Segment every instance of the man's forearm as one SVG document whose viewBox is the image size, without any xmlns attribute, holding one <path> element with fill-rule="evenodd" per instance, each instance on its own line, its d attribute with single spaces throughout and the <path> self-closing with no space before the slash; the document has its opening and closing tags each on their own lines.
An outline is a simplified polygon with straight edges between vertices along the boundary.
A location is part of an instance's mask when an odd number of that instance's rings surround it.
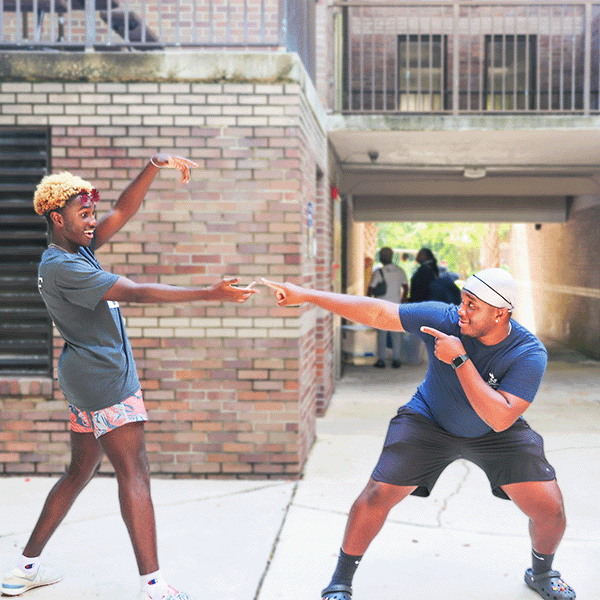
<svg viewBox="0 0 600 600">
<path fill-rule="evenodd" d="M 188 302 L 199 300 L 211 300 L 215 294 L 214 288 L 200 289 L 187 288 L 162 284 L 138 284 L 134 287 L 118 292 L 118 297 L 114 298 L 118 301 L 138 303 L 165 303 Z"/>
<path fill-rule="evenodd" d="M 398 313 L 398 308 L 396 304 L 383 300 L 362 296 L 358 296 L 315 290 L 303 289 L 303 301 L 308 302 L 348 319 L 371 327 L 393 331 L 402 331 Z"/>
<path fill-rule="evenodd" d="M 137 212 L 149 188 L 158 172 L 159 168 L 150 161 L 133 181 L 127 187 L 121 194 L 115 204 L 114 209 L 126 214 L 128 218 Z"/>
<path fill-rule="evenodd" d="M 460 383 L 471 405 L 480 418 L 495 431 L 503 431 L 514 423 L 521 413 L 515 414 L 514 407 L 504 395 L 490 387 L 482 378 L 470 360 L 456 370 Z"/>
</svg>

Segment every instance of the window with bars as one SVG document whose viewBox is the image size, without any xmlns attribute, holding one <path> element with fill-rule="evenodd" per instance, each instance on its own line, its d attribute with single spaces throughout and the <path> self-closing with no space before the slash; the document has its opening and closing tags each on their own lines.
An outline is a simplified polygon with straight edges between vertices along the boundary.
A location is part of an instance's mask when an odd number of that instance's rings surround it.
<svg viewBox="0 0 600 600">
<path fill-rule="evenodd" d="M 537 40 L 535 35 L 495 35 L 486 37 L 485 56 L 486 71 L 485 84 L 485 93 L 487 101 L 487 109 L 492 111 L 505 110 L 530 110 L 534 108 L 536 89 L 536 56 Z"/>
<path fill-rule="evenodd" d="M 399 110 L 403 112 L 423 112 L 442 111 L 447 109 L 447 77 L 446 73 L 447 63 L 447 36 L 437 35 L 403 35 L 398 36 L 398 54 Z"/>
<path fill-rule="evenodd" d="M 37 288 L 37 270 L 41 255 L 47 244 L 46 221 L 33 211 L 33 193 L 40 180 L 49 170 L 49 131 L 45 128 L 0 128 L 0 377 L 25 376 L 50 376 L 52 372 L 52 323 Z"/>
</svg>

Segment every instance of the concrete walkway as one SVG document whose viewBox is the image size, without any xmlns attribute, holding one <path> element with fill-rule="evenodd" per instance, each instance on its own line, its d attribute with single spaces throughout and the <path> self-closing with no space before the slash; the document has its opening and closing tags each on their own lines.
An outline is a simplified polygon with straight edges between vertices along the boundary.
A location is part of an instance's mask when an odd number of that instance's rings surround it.
<svg viewBox="0 0 600 600">
<path fill-rule="evenodd" d="M 378 456 L 389 419 L 408 400 L 425 373 L 425 365 L 382 370 L 365 367 L 347 367 L 326 416 L 318 421 L 318 435 L 301 482 L 273 481 L 153 480 L 153 495 L 156 508 L 161 566 L 169 582 L 201 600 L 287 600 L 291 597 L 316 600 L 333 572 L 350 506 L 367 481 Z M 475 466 L 460 460 L 445 471 L 429 499 L 408 498 L 396 507 L 364 558 L 354 580 L 354 600 L 436 600 L 440 598 L 482 600 L 533 600 L 540 597 L 523 584 L 523 572 L 529 564 L 530 546 L 526 519 L 512 503 L 493 498 L 484 474 Z M 600 364 L 572 352 L 554 349 L 542 387 L 526 416 L 531 425 L 545 437 L 547 456 L 557 471 L 567 510 L 568 527 L 554 563 L 583 600 L 600 600 Z M 26 593 L 30 600 L 136 600 L 139 588 L 136 566 L 118 507 L 116 481 L 97 477 L 82 494 L 44 552 L 44 560 L 64 572 L 63 582 Z M 55 478 L 0 478 L 0 568 L 9 568 L 23 547 Z"/>
</svg>

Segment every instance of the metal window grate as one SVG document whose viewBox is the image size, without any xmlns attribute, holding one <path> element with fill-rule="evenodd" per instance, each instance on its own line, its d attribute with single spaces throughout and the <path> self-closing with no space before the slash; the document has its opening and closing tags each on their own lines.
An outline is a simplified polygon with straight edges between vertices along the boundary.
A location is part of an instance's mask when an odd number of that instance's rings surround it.
<svg viewBox="0 0 600 600">
<path fill-rule="evenodd" d="M 600 2 L 583 0 L 541 0 L 537 2 L 514 0 L 332 0 L 330 4 L 335 39 L 331 97 L 335 102 L 332 110 L 344 113 L 388 113 L 403 114 L 413 112 L 428 114 L 595 114 L 600 112 Z"/>
<path fill-rule="evenodd" d="M 46 222 L 34 212 L 32 201 L 35 189 L 41 178 L 49 171 L 49 131 L 44 128 L 0 128 L 0 376 L 46 376 L 52 373 L 52 323 L 37 288 L 37 270 L 41 255 L 47 245 Z"/>
</svg>

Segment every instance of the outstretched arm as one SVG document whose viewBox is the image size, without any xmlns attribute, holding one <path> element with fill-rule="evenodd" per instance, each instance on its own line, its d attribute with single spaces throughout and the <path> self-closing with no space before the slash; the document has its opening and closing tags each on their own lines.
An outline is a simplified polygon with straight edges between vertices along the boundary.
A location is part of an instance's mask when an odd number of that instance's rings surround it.
<svg viewBox="0 0 600 600">
<path fill-rule="evenodd" d="M 502 431 L 510 427 L 531 404 L 527 401 L 507 392 L 493 389 L 482 378 L 470 359 L 461 366 L 457 368 L 455 372 L 471 405 L 480 418 L 495 431 Z M 435 345 L 435 356 L 439 360 L 449 365 L 455 357 L 465 354 L 465 349 L 460 339 L 443 333 L 433 328 L 423 326 L 421 331 L 436 338 Z"/>
<path fill-rule="evenodd" d="M 146 284 L 138 284 L 127 278 L 121 276 L 104 296 L 102 300 L 113 301 L 143 303 L 170 303 L 196 301 L 200 300 L 209 301 L 224 301 L 243 302 L 256 292 L 253 288 L 254 282 L 245 288 L 233 287 L 238 280 L 234 278 L 225 279 L 219 283 L 205 289 L 196 289 L 152 283 Z"/>
<path fill-rule="evenodd" d="M 138 210 L 153 180 L 161 167 L 178 169 L 182 174 L 181 181 L 185 183 L 189 182 L 189 167 L 197 166 L 197 164 L 184 158 L 160 153 L 154 155 L 146 166 L 122 193 L 115 204 L 99 221 L 96 228 L 96 249 L 108 241 L 115 233 L 119 231 Z"/>
<path fill-rule="evenodd" d="M 349 295 L 308 289 L 288 283 L 276 283 L 262 278 L 263 283 L 273 289 L 279 305 L 284 306 L 297 305 L 304 302 L 308 302 L 353 321 L 361 323 L 374 328 L 391 331 L 403 331 L 399 316 L 397 304 L 380 299 Z"/>
</svg>

